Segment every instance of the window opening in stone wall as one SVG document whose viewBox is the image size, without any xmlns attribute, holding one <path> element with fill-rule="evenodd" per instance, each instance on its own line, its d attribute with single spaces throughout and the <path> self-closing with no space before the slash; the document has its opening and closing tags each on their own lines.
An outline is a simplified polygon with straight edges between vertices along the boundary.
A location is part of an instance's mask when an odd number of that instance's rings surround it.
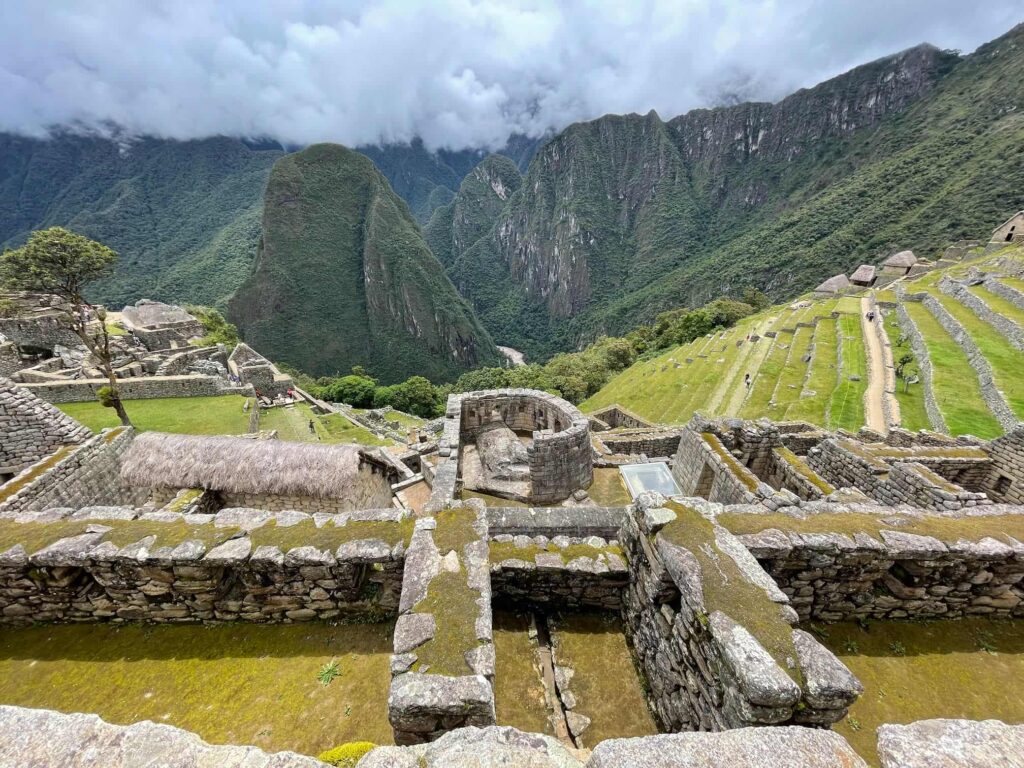
<svg viewBox="0 0 1024 768">
<path fill-rule="evenodd" d="M 1014 235 L 1015 225 L 1010 227 L 1010 229 L 1006 236 L 1005 241 L 1007 242 L 1011 242 L 1013 238 Z"/>
<path fill-rule="evenodd" d="M 711 493 L 714 477 L 714 471 L 710 464 L 705 463 L 699 477 L 695 491 L 695 495 L 709 499 Z"/>
</svg>

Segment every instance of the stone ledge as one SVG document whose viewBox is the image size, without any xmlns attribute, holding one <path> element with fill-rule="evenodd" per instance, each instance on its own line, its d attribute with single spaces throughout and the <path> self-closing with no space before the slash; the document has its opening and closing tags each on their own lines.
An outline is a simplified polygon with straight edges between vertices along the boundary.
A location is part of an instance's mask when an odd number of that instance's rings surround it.
<svg viewBox="0 0 1024 768">
<path fill-rule="evenodd" d="M 1024 725 L 1009 725 L 997 720 L 974 721 L 947 719 L 933 719 L 902 725 L 885 724 L 878 728 L 878 751 L 882 768 L 997 768 L 1021 768 L 1024 764 Z"/>
</svg>

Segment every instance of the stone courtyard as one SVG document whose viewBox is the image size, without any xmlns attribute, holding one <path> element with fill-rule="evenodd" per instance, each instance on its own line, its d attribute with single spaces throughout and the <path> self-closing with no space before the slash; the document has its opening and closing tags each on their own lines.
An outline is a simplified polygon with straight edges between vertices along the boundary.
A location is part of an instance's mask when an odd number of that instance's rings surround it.
<svg viewBox="0 0 1024 768">
<path fill-rule="evenodd" d="M 873 754 L 859 754 L 831 726 L 845 722 L 866 688 L 814 630 L 822 622 L 990 619 L 1024 619 L 1024 424 L 993 441 L 923 432 L 826 432 L 808 423 L 694 419 L 684 426 L 651 425 L 617 406 L 586 417 L 565 400 L 532 390 L 498 390 L 451 395 L 438 429 L 402 453 L 345 446 L 301 446 L 226 437 L 173 436 L 116 428 L 93 435 L 21 384 L 0 378 L 0 461 L 7 480 L 0 487 L 0 620 L 12 634 L 33 623 L 286 624 L 394 620 L 389 689 L 379 692 L 396 746 L 371 750 L 359 766 L 477 765 L 572 766 L 861 766 L 985 766 L 1022 764 L 1024 727 L 995 721 L 935 720 L 881 726 Z M 253 747 L 210 745 L 187 731 L 150 723 L 116 726 L 90 715 L 0 706 L 0 761 L 45 765 L 81 752 L 81 765 L 134 765 L 142 754 L 166 764 L 322 765 L 296 753 L 266 754 Z M 620 621 L 640 689 L 661 735 L 592 740 L 584 669 L 566 667 L 547 615 L 579 608 Z M 494 607 L 500 604 L 529 613 L 547 692 L 546 734 L 522 732 L 499 722 L 495 703 L 507 666 L 496 650 Z M 589 494 L 596 471 L 651 464 L 665 467 L 679 492 L 640 491 L 624 506 L 600 506 Z M 518 506 L 489 505 L 460 495 L 477 469 L 492 483 L 517 483 Z M 431 490 L 420 510 L 403 505 L 399 491 L 421 481 Z"/>
</svg>

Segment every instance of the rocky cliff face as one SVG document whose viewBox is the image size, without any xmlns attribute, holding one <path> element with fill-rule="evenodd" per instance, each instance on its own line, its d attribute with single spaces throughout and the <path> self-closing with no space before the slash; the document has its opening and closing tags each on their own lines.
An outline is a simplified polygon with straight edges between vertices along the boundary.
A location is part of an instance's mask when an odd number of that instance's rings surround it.
<svg viewBox="0 0 1024 768">
<path fill-rule="evenodd" d="M 489 336 L 445 276 L 441 266 L 429 250 L 407 208 L 368 158 L 338 145 L 322 144 L 283 158 L 273 167 L 265 195 L 262 238 L 254 272 L 233 297 L 228 310 L 247 340 L 272 359 L 293 365 L 318 376 L 347 371 L 359 364 L 388 383 L 417 374 L 441 381 L 477 365 L 494 364 L 500 359 Z"/>
</svg>

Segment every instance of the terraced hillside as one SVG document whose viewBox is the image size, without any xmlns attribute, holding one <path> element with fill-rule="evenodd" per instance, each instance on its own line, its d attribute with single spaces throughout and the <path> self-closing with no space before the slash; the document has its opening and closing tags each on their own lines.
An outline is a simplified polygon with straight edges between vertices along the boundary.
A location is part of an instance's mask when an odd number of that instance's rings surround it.
<svg viewBox="0 0 1024 768">
<path fill-rule="evenodd" d="M 1024 246 L 1016 245 L 989 252 L 976 248 L 959 261 L 949 258 L 935 262 L 934 269 L 916 277 L 905 277 L 881 289 L 826 299 L 803 298 L 791 304 L 774 306 L 733 326 L 629 367 L 581 406 L 587 412 L 617 403 L 658 424 L 686 422 L 697 410 L 703 414 L 779 420 L 803 420 L 831 428 L 855 430 L 866 425 L 881 429 L 894 425 L 992 438 L 1024 417 Z M 873 324 L 865 316 L 872 309 L 877 315 Z"/>
</svg>

